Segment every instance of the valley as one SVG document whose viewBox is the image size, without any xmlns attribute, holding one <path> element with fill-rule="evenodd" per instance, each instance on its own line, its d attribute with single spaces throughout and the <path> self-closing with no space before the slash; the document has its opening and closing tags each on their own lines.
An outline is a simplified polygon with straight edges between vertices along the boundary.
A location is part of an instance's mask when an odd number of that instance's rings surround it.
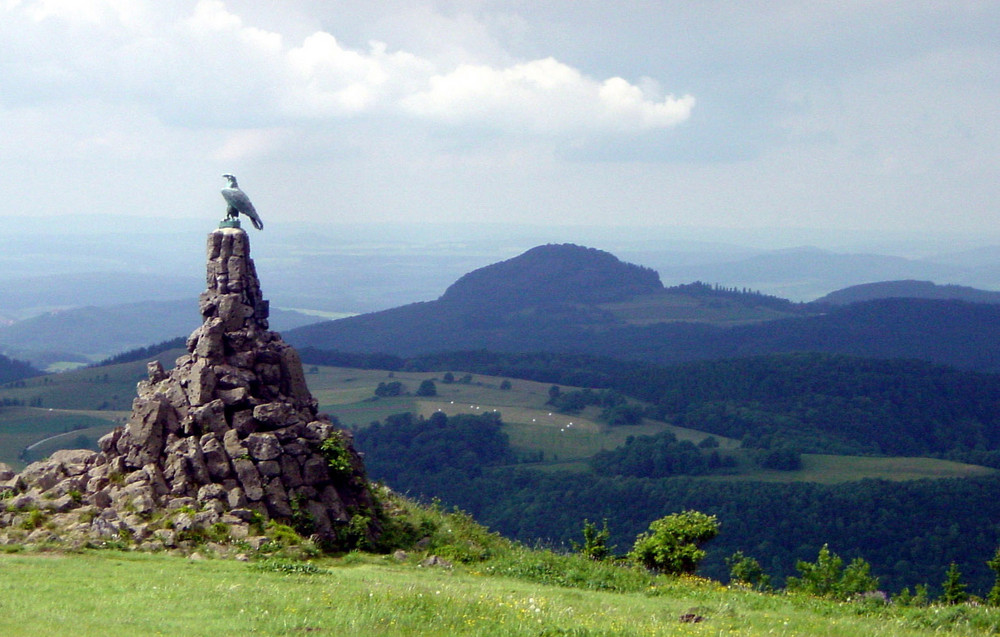
<svg viewBox="0 0 1000 637">
<path fill-rule="evenodd" d="M 541 458 L 527 464 L 547 470 L 590 472 L 584 462 L 600 450 L 619 448 L 629 437 L 653 435 L 665 431 L 696 444 L 712 435 L 723 449 L 740 456 L 740 441 L 648 418 L 638 425 L 610 426 L 600 421 L 598 408 L 588 407 L 580 414 L 561 413 L 546 402 L 551 384 L 477 374 L 462 382 L 463 372 L 455 370 L 456 382 L 442 383 L 442 373 L 373 370 L 307 365 L 307 381 L 322 410 L 336 417 L 347 428 L 360 429 L 394 414 L 410 412 L 426 418 L 439 411 L 450 416 L 499 412 L 504 424 L 503 430 L 519 458 Z M 146 375 L 143 361 L 33 378 L 16 384 L 24 386 L 0 388 L 0 402 L 40 402 L 42 407 L 0 406 L 0 460 L 18 468 L 57 449 L 80 448 L 81 439 L 87 439 L 85 447 L 96 448 L 96 440 L 129 416 L 123 398 Z M 932 458 L 862 457 L 804 454 L 801 471 L 768 471 L 744 459 L 736 470 L 721 476 L 705 476 L 705 480 L 838 483 L 868 479 L 909 480 L 969 477 L 996 474 L 994 469 Z M 375 397 L 379 382 L 402 382 L 406 396 Z M 411 395 L 427 379 L 434 382 L 437 393 L 433 398 Z M 168 360 L 181 353 L 173 350 L 161 358 Z M 511 388 L 500 389 L 506 379 Z M 562 387 L 565 392 L 582 388 Z M 118 409 L 97 408 L 104 404 Z M 44 443 L 24 452 L 44 439 Z"/>
</svg>

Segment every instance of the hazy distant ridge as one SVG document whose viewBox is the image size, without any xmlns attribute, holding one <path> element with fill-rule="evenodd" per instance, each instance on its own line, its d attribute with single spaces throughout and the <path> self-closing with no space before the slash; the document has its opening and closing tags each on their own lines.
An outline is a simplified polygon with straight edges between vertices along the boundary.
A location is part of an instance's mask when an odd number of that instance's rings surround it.
<svg viewBox="0 0 1000 637">
<path fill-rule="evenodd" d="M 502 263 L 473 272 L 461 278 L 441 299 L 291 330 L 286 336 L 295 346 L 327 350 L 407 356 L 441 351 L 483 349 L 505 352 L 549 351 L 591 354 L 666 363 L 799 351 L 829 352 L 879 358 L 909 358 L 926 360 L 978 371 L 1000 371 L 1000 306 L 951 300 L 923 299 L 881 299 L 848 305 L 819 316 L 811 315 L 822 307 L 786 305 L 784 317 L 726 328 L 696 319 L 727 300 L 735 291 L 700 285 L 695 290 L 682 286 L 641 294 L 658 286 L 645 268 L 629 267 L 606 253 L 596 255 L 578 246 L 544 246 Z M 640 324 L 624 320 L 620 304 L 588 302 L 579 288 L 596 281 L 599 289 L 589 294 L 595 299 L 619 290 L 619 299 L 628 294 L 666 312 L 669 304 L 686 295 L 692 299 L 691 320 L 649 320 Z M 773 297 L 735 292 L 740 304 L 774 305 Z M 572 276 L 575 268 L 566 266 L 583 257 L 588 266 L 605 265 L 607 273 L 597 268 Z"/>
<path fill-rule="evenodd" d="M 897 280 L 856 285 L 832 292 L 816 300 L 816 304 L 845 305 L 851 303 L 887 298 L 951 299 L 977 303 L 1000 303 L 1000 292 L 982 290 L 966 286 L 951 284 L 939 285 L 930 281 L 908 280 Z"/>
</svg>

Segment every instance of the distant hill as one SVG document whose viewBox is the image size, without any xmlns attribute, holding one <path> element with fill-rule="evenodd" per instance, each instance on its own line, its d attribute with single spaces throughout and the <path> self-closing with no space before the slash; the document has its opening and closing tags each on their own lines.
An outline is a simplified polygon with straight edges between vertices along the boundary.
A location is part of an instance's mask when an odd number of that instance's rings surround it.
<svg viewBox="0 0 1000 637">
<path fill-rule="evenodd" d="M 201 323 L 196 300 L 192 298 L 172 301 L 149 301 L 118 305 L 85 307 L 47 313 L 0 327 L 0 349 L 43 367 L 57 361 L 89 362 L 153 343 L 188 334 Z M 282 330 L 313 323 L 318 319 L 296 312 L 290 312 L 274 309 L 272 313 L 272 323 L 275 329 Z"/>
<path fill-rule="evenodd" d="M 319 350 L 409 356 L 444 351 L 484 349 L 501 352 L 568 352 L 665 363 L 741 357 L 761 354 L 814 351 L 881 358 L 908 358 L 925 360 L 971 370 L 1000 372 L 1000 306 L 947 299 L 888 298 L 837 306 L 793 303 L 770 295 L 698 283 L 662 288 L 651 270 L 623 263 L 608 253 L 572 245 L 538 247 L 513 259 L 479 269 L 460 278 L 440 299 L 334 321 L 319 323 L 289 331 L 286 336 L 295 346 Z M 593 291 L 580 290 L 593 281 Z"/>
<path fill-rule="evenodd" d="M 951 284 L 939 285 L 930 281 L 908 280 L 897 280 L 863 284 L 852 286 L 833 292 L 815 300 L 816 304 L 841 305 L 878 299 L 895 298 L 951 299 L 977 303 L 1000 303 L 1000 292 L 982 290 L 970 287 Z"/>
<path fill-rule="evenodd" d="M 856 284 L 888 280 L 918 279 L 925 280 L 966 281 L 971 275 L 969 267 L 955 264 L 931 262 L 877 254 L 841 254 L 815 248 L 804 247 L 773 251 L 733 261 L 694 265 L 665 263 L 654 260 L 646 262 L 657 269 L 664 282 L 700 280 L 765 290 L 772 294 L 796 300 L 807 301 L 839 289 Z M 980 279 L 987 277 L 989 273 L 984 272 Z"/>
<path fill-rule="evenodd" d="M 445 291 L 440 300 L 444 302 L 478 306 L 498 304 L 505 307 L 558 303 L 579 303 L 592 304 L 624 300 L 663 289 L 659 276 L 654 270 L 621 261 L 608 252 L 570 244 L 548 244 L 531 249 L 517 257 L 475 270 L 461 277 Z"/>
<path fill-rule="evenodd" d="M 1000 306 L 948 300 L 920 299 L 882 299 L 839 307 L 821 315 L 790 318 L 724 329 L 709 325 L 687 324 L 662 324 L 618 329 L 577 345 L 577 350 L 564 350 L 568 343 L 561 343 L 560 350 L 669 363 L 713 359 L 734 358 L 771 353 L 820 352 L 847 354 L 872 358 L 904 358 L 925 360 L 974 371 L 1000 372 Z"/>
<path fill-rule="evenodd" d="M 286 336 L 295 346 L 331 351 L 388 354 L 406 356 L 446 351 L 483 349 L 501 352 L 545 351 L 586 354 L 663 363 L 734 358 L 773 353 L 822 352 L 891 359 L 898 358 L 919 359 L 975 371 L 1000 372 L 1000 306 L 951 300 L 893 298 L 851 304 L 817 315 L 784 313 L 745 324 L 708 323 L 679 320 L 623 320 L 621 306 L 617 317 L 608 307 L 613 305 L 575 306 L 525 307 L 516 312 L 469 312 L 438 301 L 411 305 L 387 311 L 312 325 L 290 331 Z M 704 307 L 691 312 L 704 315 Z"/>
<path fill-rule="evenodd" d="M 592 347 L 613 331 L 631 326 L 698 322 L 716 325 L 737 325 L 793 316 L 807 311 L 795 304 L 763 295 L 712 287 L 701 283 L 664 289 L 654 271 L 621 261 L 607 252 L 568 244 L 540 246 L 511 259 L 468 273 L 455 282 L 439 299 L 290 330 L 285 337 L 296 346 L 317 349 L 409 355 L 445 350 L 486 349 L 501 351 L 555 350 L 564 351 Z"/>
</svg>

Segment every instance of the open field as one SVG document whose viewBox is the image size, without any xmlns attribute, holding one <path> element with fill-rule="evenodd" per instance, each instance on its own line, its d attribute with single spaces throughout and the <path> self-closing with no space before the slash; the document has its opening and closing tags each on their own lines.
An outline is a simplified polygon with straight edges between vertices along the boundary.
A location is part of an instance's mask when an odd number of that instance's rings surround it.
<svg viewBox="0 0 1000 637">
<path fill-rule="evenodd" d="M 773 320 L 795 316 L 792 312 L 782 311 L 763 306 L 749 305 L 738 300 L 724 297 L 703 298 L 686 294 L 679 294 L 664 290 L 655 293 L 639 296 L 625 302 L 607 303 L 599 305 L 601 309 L 611 312 L 617 318 L 634 325 L 645 325 L 668 322 L 698 322 L 721 326 L 733 326 Z"/>
<path fill-rule="evenodd" d="M 697 579 L 657 578 L 655 584 L 640 592 L 609 592 L 557 586 L 483 573 L 484 565 L 457 566 L 453 569 L 421 568 L 411 561 L 401 563 L 390 557 L 351 555 L 314 561 L 310 573 L 262 569 L 251 563 L 217 559 L 193 560 L 168 555 L 90 551 L 81 553 L 28 553 L 0 555 L 0 634 L 10 637 L 43 635 L 54 636 L 181 635 L 223 637 L 229 635 L 407 635 L 558 636 L 654 636 L 699 635 L 871 637 L 938 635 L 972 636 L 995 632 L 1000 624 L 1000 609 L 965 607 L 897 608 L 845 604 L 780 594 L 761 594 Z M 679 621 L 687 613 L 703 618 L 698 624 Z"/>
<path fill-rule="evenodd" d="M 812 482 L 832 484 L 864 479 L 901 480 L 974 477 L 995 474 L 996 470 L 987 467 L 931 458 L 897 457 L 843 456 L 814 454 L 802 454 L 802 469 L 797 471 L 782 471 L 755 469 L 733 475 L 700 477 L 704 480 L 734 480 L 768 482 Z"/>
<path fill-rule="evenodd" d="M 0 387 L 0 399 L 17 400 L 24 404 L 56 409 L 91 410 L 130 410 L 132 401 L 136 394 L 136 383 L 147 378 L 146 362 L 134 362 L 98 368 L 86 368 L 28 379 Z M 164 367 L 172 366 L 175 358 L 181 354 L 179 349 L 162 356 Z"/>
<path fill-rule="evenodd" d="M 322 410 L 336 416 L 345 427 L 362 428 L 393 414 L 412 412 L 427 417 L 439 410 L 449 415 L 499 410 L 514 451 L 522 458 L 541 453 L 542 463 L 530 466 L 573 471 L 586 470 L 585 460 L 598 451 L 622 446 L 629 436 L 652 435 L 669 429 L 679 439 L 700 443 L 708 434 L 649 419 L 637 426 L 610 427 L 598 420 L 600 409 L 591 406 L 579 414 L 560 414 L 547 405 L 550 384 L 510 379 L 510 389 L 501 389 L 502 378 L 453 372 L 456 382 L 443 383 L 444 372 L 395 372 L 306 365 L 306 379 Z M 136 383 L 147 375 L 144 361 L 94 369 L 85 369 L 23 381 L 23 386 L 0 387 L 0 398 L 41 402 L 41 408 L 11 407 L 0 409 L 0 461 L 19 467 L 59 448 L 72 448 L 81 435 L 93 442 L 127 417 Z M 974 476 L 995 473 L 993 469 L 928 458 L 889 458 L 803 455 L 803 470 L 790 472 L 761 470 L 742 458 L 738 441 L 715 435 L 721 450 L 736 454 L 740 466 L 735 474 L 710 476 L 701 479 L 784 482 L 799 481 L 836 483 L 870 478 L 896 480 Z M 409 395 L 375 398 L 374 393 L 379 383 L 399 381 Z M 413 395 L 424 380 L 434 380 L 437 396 L 419 397 Z M 74 429 L 82 430 L 48 441 L 23 457 L 23 449 L 44 439 Z M 172 361 L 181 352 L 175 351 L 161 357 Z"/>
<path fill-rule="evenodd" d="M 128 416 L 125 412 L 100 412 L 76 410 L 58 410 L 24 407 L 0 407 L 0 461 L 16 467 L 23 467 L 26 463 L 46 456 L 57 449 L 77 447 L 83 436 L 91 443 L 85 446 L 96 448 L 96 440 L 118 424 L 117 420 Z M 21 454 L 30 446 L 26 458 Z M 38 442 L 52 438 L 47 442 Z"/>
</svg>

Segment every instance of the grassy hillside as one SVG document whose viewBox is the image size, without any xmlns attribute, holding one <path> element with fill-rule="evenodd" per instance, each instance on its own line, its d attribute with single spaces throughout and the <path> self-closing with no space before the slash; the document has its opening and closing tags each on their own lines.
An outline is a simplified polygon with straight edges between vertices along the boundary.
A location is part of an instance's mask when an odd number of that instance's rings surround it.
<svg viewBox="0 0 1000 637">
<path fill-rule="evenodd" d="M 24 407 L 0 407 L 0 461 L 18 467 L 47 456 L 57 449 L 68 448 L 96 448 L 97 440 L 129 415 L 124 412 L 100 412 L 76 410 L 54 410 Z"/>
<path fill-rule="evenodd" d="M 419 529 L 420 544 L 388 556 L 355 552 L 337 557 L 322 556 L 307 542 L 282 533 L 282 544 L 240 554 L 240 544 L 199 543 L 188 557 L 173 554 L 88 550 L 62 552 L 9 545 L 0 553 L 0 634 L 11 637 L 42 635 L 80 637 L 130 635 L 315 635 L 603 637 L 698 635 L 877 637 L 940 635 L 970 636 L 1000 631 L 1000 609 L 974 605 L 885 604 L 877 599 L 834 602 L 800 593 L 767 593 L 696 577 L 657 575 L 623 561 L 596 561 L 583 556 L 528 548 L 489 532 L 461 513 L 420 506 L 385 491 L 381 495 L 399 528 Z"/>
<path fill-rule="evenodd" d="M 390 557 L 354 555 L 308 563 L 247 563 L 230 560 L 191 560 L 171 555 L 90 551 L 82 553 L 25 553 L 0 555 L 0 587 L 5 611 L 0 614 L 0 633 L 9 637 L 44 635 L 73 637 L 132 635 L 242 636 L 247 635 L 434 635 L 620 637 L 692 635 L 895 637 L 945 634 L 959 636 L 993 633 L 1000 629 L 1000 610 L 968 606 L 917 608 L 833 602 L 799 596 L 759 593 L 692 578 L 651 578 L 641 590 L 587 590 L 586 580 L 570 587 L 517 576 L 489 574 L 490 562 L 446 568 L 422 568 L 412 558 L 400 561 Z M 520 553 L 525 564 L 549 564 L 552 579 L 582 565 L 580 560 L 536 552 Z M 680 620 L 682 616 L 698 616 L 697 624 Z M 636 574 L 635 584 L 648 578 Z"/>
<path fill-rule="evenodd" d="M 0 387 L 0 401 L 9 406 L 0 407 L 0 460 L 17 468 L 46 456 L 57 449 L 86 447 L 96 448 L 96 440 L 128 418 L 138 381 L 147 378 L 145 361 L 95 368 L 88 368 L 16 381 Z M 182 352 L 172 351 L 158 356 L 165 364 L 173 361 Z"/>
</svg>

